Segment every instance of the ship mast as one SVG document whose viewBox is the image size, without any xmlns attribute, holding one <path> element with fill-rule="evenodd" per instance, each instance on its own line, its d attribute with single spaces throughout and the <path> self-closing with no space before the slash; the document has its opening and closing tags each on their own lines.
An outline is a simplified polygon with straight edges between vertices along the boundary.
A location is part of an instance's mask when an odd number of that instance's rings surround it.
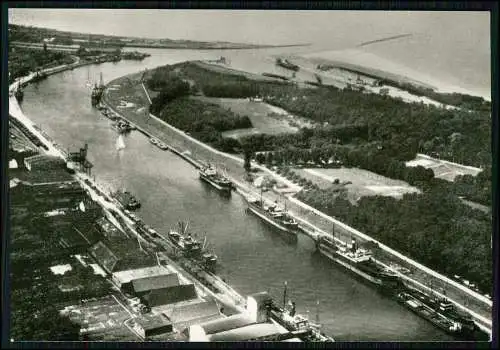
<svg viewBox="0 0 500 350">
<path fill-rule="evenodd" d="M 286 305 L 287 289 L 287 281 L 284 282 L 283 300 L 283 310 L 285 310 Z"/>
<path fill-rule="evenodd" d="M 101 88 L 104 87 L 103 76 L 101 71 L 100 73 L 100 86 Z"/>
</svg>

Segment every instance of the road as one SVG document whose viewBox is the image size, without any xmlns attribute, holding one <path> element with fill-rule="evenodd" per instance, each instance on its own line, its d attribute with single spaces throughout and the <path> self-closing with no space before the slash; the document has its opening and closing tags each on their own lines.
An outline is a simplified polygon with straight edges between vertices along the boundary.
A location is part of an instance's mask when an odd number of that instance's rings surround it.
<svg viewBox="0 0 500 350">
<path fill-rule="evenodd" d="M 412 269 L 412 274 L 406 277 L 408 282 L 414 283 L 417 287 L 432 285 L 434 292 L 439 293 L 440 288 L 444 289 L 448 298 L 461 308 L 468 311 L 485 328 L 491 333 L 491 311 L 492 301 L 480 294 L 426 267 L 419 263 L 345 224 L 289 196 L 287 206 L 290 213 L 306 222 L 320 231 L 331 232 L 334 223 L 337 231 L 347 237 L 352 236 L 356 237 L 361 241 L 370 241 L 377 242 L 381 249 L 375 257 L 387 265 L 394 263 Z M 127 111 L 121 111 L 122 116 L 139 126 L 155 137 L 175 148 L 180 152 L 189 151 L 193 158 L 217 164 L 223 164 L 225 169 L 231 178 L 244 185 L 246 172 L 243 168 L 243 159 L 237 156 L 221 152 L 193 138 L 182 131 L 164 122 L 155 116 L 150 114 L 149 118 Z M 270 175 L 289 186 L 295 191 L 299 191 L 301 187 L 264 167 L 254 163 L 251 165 L 263 173 Z M 267 200 L 274 201 L 279 197 L 276 193 L 266 192 L 263 197 Z M 119 84 L 119 79 L 109 83 L 112 84 Z M 105 101 L 109 101 L 105 92 Z"/>
</svg>

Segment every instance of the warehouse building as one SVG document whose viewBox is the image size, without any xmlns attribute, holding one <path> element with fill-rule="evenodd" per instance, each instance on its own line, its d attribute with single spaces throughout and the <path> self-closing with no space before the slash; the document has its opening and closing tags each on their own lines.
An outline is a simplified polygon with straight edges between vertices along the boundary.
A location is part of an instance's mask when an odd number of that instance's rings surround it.
<svg viewBox="0 0 500 350">
<path fill-rule="evenodd" d="M 197 293 L 194 284 L 186 284 L 182 285 L 177 285 L 169 287 L 159 289 L 155 289 L 150 291 L 142 296 L 141 295 L 141 300 L 143 304 L 151 308 L 158 306 L 172 304 L 197 298 Z"/>
<path fill-rule="evenodd" d="M 39 170 L 60 169 L 65 168 L 66 162 L 61 158 L 53 156 L 43 155 L 33 155 L 35 156 L 26 157 L 24 160 L 25 167 L 30 171 L 35 170 Z"/>
<path fill-rule="evenodd" d="M 128 293 L 137 297 L 141 297 L 155 290 L 161 290 L 179 285 L 179 280 L 178 275 L 174 273 L 160 275 L 150 276 L 131 280 L 131 281 L 122 285 L 122 290 Z"/>
<path fill-rule="evenodd" d="M 121 288 L 124 284 L 130 283 L 133 280 L 140 279 L 146 277 L 156 276 L 161 275 L 165 275 L 170 273 L 166 267 L 159 265 L 155 265 L 148 267 L 135 269 L 131 269 L 127 270 L 114 272 L 112 275 L 113 282 Z"/>
<path fill-rule="evenodd" d="M 167 320 L 164 316 L 160 315 L 145 314 L 140 317 L 134 320 L 133 328 L 140 336 L 147 340 L 150 337 L 172 332 L 173 330 L 172 323 Z"/>
<path fill-rule="evenodd" d="M 247 297 L 247 305 L 245 313 L 235 315 L 219 319 L 196 324 L 191 323 L 186 333 L 191 341 L 249 341 L 253 340 L 270 341 L 301 341 L 281 326 L 270 321 L 267 305 L 272 300 L 268 293 L 264 292 L 251 295 Z"/>
</svg>

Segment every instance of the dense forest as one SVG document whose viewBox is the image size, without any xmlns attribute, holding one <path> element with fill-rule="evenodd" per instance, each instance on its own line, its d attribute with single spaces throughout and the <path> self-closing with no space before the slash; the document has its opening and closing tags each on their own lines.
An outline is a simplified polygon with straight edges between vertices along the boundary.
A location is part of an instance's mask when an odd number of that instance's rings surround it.
<svg viewBox="0 0 500 350">
<path fill-rule="evenodd" d="M 19 48 L 9 47 L 8 67 L 10 75 L 9 78 L 9 83 L 12 83 L 16 78 L 28 75 L 30 72 L 34 72 L 38 69 L 42 69 L 74 62 L 69 54 L 65 53 L 33 49 Z"/>
<path fill-rule="evenodd" d="M 245 116 L 239 116 L 232 112 L 217 105 L 197 100 L 187 97 L 175 99 L 166 105 L 159 114 L 159 118 L 180 129 L 190 133 L 194 137 L 205 143 L 209 144 L 225 152 L 234 152 L 240 150 L 240 145 L 238 141 L 232 138 L 222 138 L 222 132 L 235 129 L 248 128 L 252 127 L 250 119 Z M 161 94 L 156 98 L 162 98 Z"/>
<path fill-rule="evenodd" d="M 448 110 L 416 103 L 409 104 L 393 97 L 362 93 L 350 90 L 340 90 L 333 87 L 301 88 L 289 83 L 256 81 L 240 75 L 212 71 L 192 62 L 157 68 L 148 83 L 149 88 L 161 91 L 160 95 L 153 103 L 153 111 L 163 111 L 165 104 L 180 96 L 199 93 L 214 97 L 244 97 L 261 96 L 268 103 L 282 108 L 292 113 L 315 121 L 321 125 L 312 129 L 302 129 L 298 134 L 267 135 L 263 134 L 246 136 L 238 140 L 221 138 L 219 131 L 224 131 L 209 124 L 207 118 L 196 121 L 191 119 L 182 125 L 180 121 L 172 122 L 181 129 L 191 132 L 201 140 L 228 152 L 244 149 L 248 153 L 272 151 L 271 160 L 259 157 L 259 161 L 277 165 L 311 161 L 325 163 L 329 159 L 339 159 L 345 165 L 363 168 L 392 178 L 405 180 L 411 184 L 426 185 L 440 183 L 430 171 L 421 167 L 407 168 L 404 162 L 415 158 L 417 153 L 429 154 L 460 163 L 485 168 L 481 176 L 472 178 L 468 176 L 457 177 L 456 184 L 446 184 L 451 192 L 482 204 L 491 205 L 491 113 L 486 110 Z M 180 119 L 183 108 L 189 109 L 188 103 L 178 107 L 173 104 Z M 227 113 L 222 108 L 219 113 Z"/>
<path fill-rule="evenodd" d="M 335 190 L 312 190 L 300 192 L 296 197 L 312 206 L 371 236 L 385 244 L 407 255 L 429 267 L 448 275 L 458 274 L 478 284 L 481 290 L 491 295 L 492 289 L 491 216 L 461 203 L 459 199 L 444 188 L 435 188 L 420 195 L 414 194 L 405 194 L 403 200 L 380 196 L 370 197 L 362 197 L 355 206 Z"/>
</svg>

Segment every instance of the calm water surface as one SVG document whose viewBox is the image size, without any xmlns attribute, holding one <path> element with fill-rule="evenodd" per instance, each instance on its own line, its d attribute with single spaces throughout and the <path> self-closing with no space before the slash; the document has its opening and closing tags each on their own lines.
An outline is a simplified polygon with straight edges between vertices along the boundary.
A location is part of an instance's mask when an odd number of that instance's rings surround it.
<svg viewBox="0 0 500 350">
<path fill-rule="evenodd" d="M 27 115 L 57 142 L 73 150 L 87 142 L 89 146 L 89 159 L 94 165 L 93 171 L 97 180 L 115 189 L 127 188 L 139 198 L 142 204 L 139 214 L 145 221 L 161 232 L 165 232 L 180 220 L 188 220 L 193 231 L 207 235 L 210 244 L 220 258 L 219 274 L 243 295 L 266 290 L 280 300 L 284 281 L 288 282 L 288 294 L 297 304 L 299 313 L 308 313 L 313 320 L 316 315 L 316 300 L 320 301 L 319 318 L 326 333 L 331 334 L 338 340 L 382 341 L 401 340 L 451 340 L 451 338 L 391 300 L 381 296 L 370 286 L 355 279 L 330 261 L 315 253 L 312 241 L 301 236 L 296 244 L 290 244 L 255 217 L 246 214 L 243 200 L 236 194 L 225 200 L 200 181 L 194 168 L 171 153 L 158 150 L 141 134 L 134 132 L 125 137 L 126 148 L 117 152 L 115 146 L 117 134 L 110 126 L 110 122 L 90 106 L 89 90 L 85 85 L 88 76 L 97 79 L 101 71 L 106 81 L 143 69 L 190 59 L 211 59 L 220 56 L 220 52 L 149 50 L 154 55 L 142 62 L 125 61 L 81 68 L 61 73 L 26 88 L 22 107 Z M 266 69 L 272 69 L 274 63 L 265 57 L 280 50 L 268 50 L 259 52 L 225 51 L 224 55 L 230 57 L 233 66 L 254 68 L 267 64 Z"/>
</svg>

